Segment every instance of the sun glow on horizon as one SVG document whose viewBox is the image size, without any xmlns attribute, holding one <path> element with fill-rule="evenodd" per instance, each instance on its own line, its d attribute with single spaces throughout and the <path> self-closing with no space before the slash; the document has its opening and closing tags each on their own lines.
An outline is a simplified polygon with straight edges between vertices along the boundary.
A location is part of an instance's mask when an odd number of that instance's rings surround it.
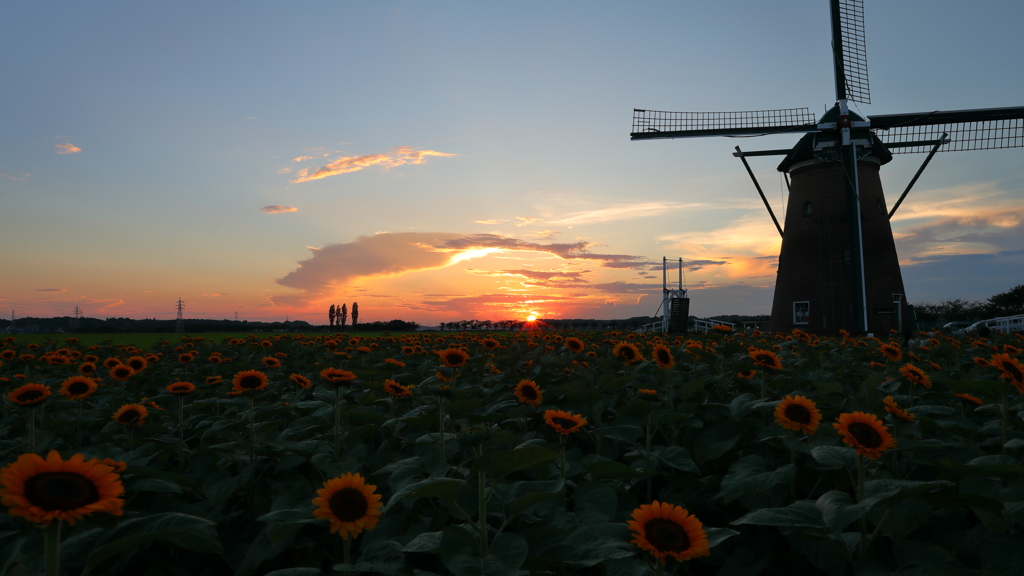
<svg viewBox="0 0 1024 576">
<path fill-rule="evenodd" d="M 455 255 L 450 259 L 448 264 L 451 265 L 462 261 L 485 256 L 497 252 L 501 252 L 502 248 L 496 248 L 491 247 L 487 248 L 472 249 L 463 251 Z"/>
</svg>

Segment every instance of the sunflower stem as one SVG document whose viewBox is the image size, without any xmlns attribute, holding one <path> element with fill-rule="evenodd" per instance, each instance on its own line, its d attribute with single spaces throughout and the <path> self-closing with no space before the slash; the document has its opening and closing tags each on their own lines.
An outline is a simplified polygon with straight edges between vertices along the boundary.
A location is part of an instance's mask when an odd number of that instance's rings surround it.
<svg viewBox="0 0 1024 576">
<path fill-rule="evenodd" d="M 33 407 L 29 413 L 29 452 L 34 454 L 35 450 L 35 408 Z"/>
<path fill-rule="evenodd" d="M 184 469 L 184 458 L 183 421 L 183 395 L 178 395 L 179 419 L 178 425 L 179 437 L 179 463 Z"/>
<path fill-rule="evenodd" d="M 561 487 L 563 498 L 566 492 L 565 485 L 566 472 L 565 457 L 565 443 L 566 435 L 560 435 L 560 476 L 562 488 Z"/>
<path fill-rule="evenodd" d="M 76 424 L 77 448 L 78 451 L 81 451 L 82 439 L 81 428 L 81 424 Z M 78 406 L 77 412 L 77 416 L 79 420 L 82 418 L 82 402 L 83 402 L 80 398 L 77 402 Z"/>
<path fill-rule="evenodd" d="M 346 537 L 343 541 L 344 557 L 345 572 L 346 574 L 350 573 L 349 567 L 352 565 L 351 558 L 351 538 Z"/>
<path fill-rule="evenodd" d="M 487 505 L 486 478 L 484 471 L 478 471 L 478 498 L 479 518 L 478 522 L 479 532 L 479 549 L 481 558 L 486 558 L 488 551 Z M 483 447 L 480 447 L 478 456 L 483 456 Z"/>
<path fill-rule="evenodd" d="M 1002 437 L 1001 454 L 1005 456 L 1006 454 L 1007 432 L 1007 395 L 1003 394 L 1001 397 L 1001 408 L 1000 412 L 1001 418 L 1001 431 Z"/>
<path fill-rule="evenodd" d="M 445 417 L 444 402 L 442 397 L 438 396 L 439 420 L 439 449 L 441 464 L 446 463 L 445 435 L 444 430 Z"/>
<path fill-rule="evenodd" d="M 340 387 L 336 383 L 335 388 L 335 404 L 334 408 L 335 414 L 334 439 L 334 452 L 335 460 L 339 460 L 340 456 Z M 346 546 L 348 542 L 346 539 Z"/>
<path fill-rule="evenodd" d="M 665 564 L 664 564 L 656 559 L 655 562 L 655 576 L 663 576 L 665 572 Z"/>
<path fill-rule="evenodd" d="M 646 419 L 646 463 L 645 472 L 647 476 L 646 482 L 647 486 L 647 501 L 652 502 L 651 452 L 651 442 L 652 438 L 651 423 L 651 416 L 649 412 Z"/>
<path fill-rule="evenodd" d="M 857 502 L 859 503 L 864 500 L 866 470 L 865 459 L 863 455 L 858 455 L 858 471 L 857 494 Z M 866 528 L 866 520 L 863 516 L 859 519 L 860 537 L 860 544 L 858 552 L 860 557 L 864 557 L 867 537 Z"/>
<path fill-rule="evenodd" d="M 255 445 L 254 422 L 254 401 L 252 396 L 249 396 L 249 424 L 250 434 L 249 438 L 250 442 L 250 464 L 253 464 L 255 460 Z"/>
<path fill-rule="evenodd" d="M 55 520 L 46 526 L 45 533 L 44 551 L 45 561 L 45 572 L 46 576 L 59 576 L 59 554 L 60 536 L 61 520 Z"/>
</svg>

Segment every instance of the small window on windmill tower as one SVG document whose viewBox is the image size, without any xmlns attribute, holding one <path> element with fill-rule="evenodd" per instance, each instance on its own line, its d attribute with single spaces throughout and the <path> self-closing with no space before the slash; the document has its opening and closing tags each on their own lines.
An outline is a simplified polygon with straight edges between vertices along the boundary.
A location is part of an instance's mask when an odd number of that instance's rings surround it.
<svg viewBox="0 0 1024 576">
<path fill-rule="evenodd" d="M 797 301 L 793 303 L 793 324 L 809 324 L 809 301 Z"/>
<path fill-rule="evenodd" d="M 881 199 L 879 197 L 877 200 L 876 198 L 876 203 L 877 209 L 879 214 L 885 214 L 885 211 L 884 206 Z"/>
<path fill-rule="evenodd" d="M 803 216 L 805 217 L 809 217 L 811 216 L 813 212 L 812 205 L 810 201 L 806 201 L 804 204 L 803 209 Z"/>
</svg>

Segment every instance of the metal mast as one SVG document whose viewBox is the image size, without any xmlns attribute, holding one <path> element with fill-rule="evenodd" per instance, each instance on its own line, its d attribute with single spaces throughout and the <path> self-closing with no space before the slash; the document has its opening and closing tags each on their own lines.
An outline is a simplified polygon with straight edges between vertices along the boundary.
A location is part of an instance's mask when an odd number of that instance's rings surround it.
<svg viewBox="0 0 1024 576">
<path fill-rule="evenodd" d="M 70 325 L 70 330 L 78 330 L 80 326 L 80 319 L 82 316 L 82 312 L 79 306 L 76 305 Z"/>
<path fill-rule="evenodd" d="M 183 301 L 179 297 L 176 308 L 177 312 L 177 316 L 176 323 L 175 332 L 181 333 L 184 332 L 184 328 L 183 313 L 184 305 Z"/>
</svg>

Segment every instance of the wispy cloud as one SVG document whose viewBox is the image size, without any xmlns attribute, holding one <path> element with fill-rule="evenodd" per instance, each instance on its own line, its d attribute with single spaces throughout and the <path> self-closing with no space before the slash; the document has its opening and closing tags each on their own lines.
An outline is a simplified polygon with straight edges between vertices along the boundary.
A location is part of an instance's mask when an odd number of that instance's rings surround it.
<svg viewBox="0 0 1024 576">
<path fill-rule="evenodd" d="M 534 222 L 542 220 L 541 218 L 537 217 L 517 217 L 515 218 L 521 222 L 516 223 L 516 226 L 525 226 L 530 224 Z"/>
<path fill-rule="evenodd" d="M 225 296 L 228 294 L 222 293 L 203 293 L 202 296 L 207 297 L 220 297 Z"/>
<path fill-rule="evenodd" d="M 286 174 L 291 172 L 293 168 L 289 167 L 283 167 L 277 171 L 277 174 Z"/>
<path fill-rule="evenodd" d="M 36 291 L 43 292 L 66 292 L 67 290 L 68 289 L 56 288 L 45 288 L 41 289 L 35 289 Z"/>
<path fill-rule="evenodd" d="M 429 150 L 416 150 L 409 146 L 394 147 L 391 152 L 360 156 L 347 156 L 339 158 L 319 168 L 305 168 L 298 171 L 297 178 L 290 182 L 295 183 L 302 183 L 347 173 L 358 171 L 371 166 L 380 166 L 386 170 L 395 167 L 407 164 L 423 164 L 428 156 L 445 157 L 455 156 L 455 154 Z M 294 160 L 307 159 L 310 157 L 301 157 Z"/>
<path fill-rule="evenodd" d="M 317 157 L 306 155 L 298 157 L 292 159 L 292 162 L 301 162 L 313 159 Z"/>
<path fill-rule="evenodd" d="M 554 224 L 567 225 L 590 224 L 618 220 L 639 218 L 659 215 L 684 209 L 705 206 L 701 203 L 653 202 L 634 204 L 620 204 L 594 210 L 577 212 L 565 218 L 551 221 Z"/>
<path fill-rule="evenodd" d="M 506 220 L 499 220 L 494 219 L 490 220 L 478 220 L 474 222 L 480 224 L 493 225 L 501 223 L 508 221 Z"/>
<path fill-rule="evenodd" d="M 299 208 L 280 205 L 269 205 L 259 209 L 268 214 L 273 214 L 289 212 L 297 212 Z"/>
<path fill-rule="evenodd" d="M 991 253 L 1017 249 L 1024 244 L 1024 208 L 1013 210 L 977 210 L 954 216 L 938 218 L 894 234 L 902 261 L 907 264 L 924 261 L 931 257 L 943 255 Z"/>
<path fill-rule="evenodd" d="M 554 240 L 557 235 L 562 233 L 560 231 L 550 230 L 543 230 L 530 234 L 530 236 L 544 240 Z"/>
<path fill-rule="evenodd" d="M 63 154 L 71 154 L 78 153 L 82 151 L 82 149 L 70 143 L 59 143 L 54 145 L 58 149 L 56 153 Z"/>
<path fill-rule="evenodd" d="M 31 175 L 27 173 L 24 173 L 20 176 L 12 176 L 5 173 L 0 173 L 0 175 L 11 180 L 18 181 L 22 181 L 27 180 Z"/>
</svg>

